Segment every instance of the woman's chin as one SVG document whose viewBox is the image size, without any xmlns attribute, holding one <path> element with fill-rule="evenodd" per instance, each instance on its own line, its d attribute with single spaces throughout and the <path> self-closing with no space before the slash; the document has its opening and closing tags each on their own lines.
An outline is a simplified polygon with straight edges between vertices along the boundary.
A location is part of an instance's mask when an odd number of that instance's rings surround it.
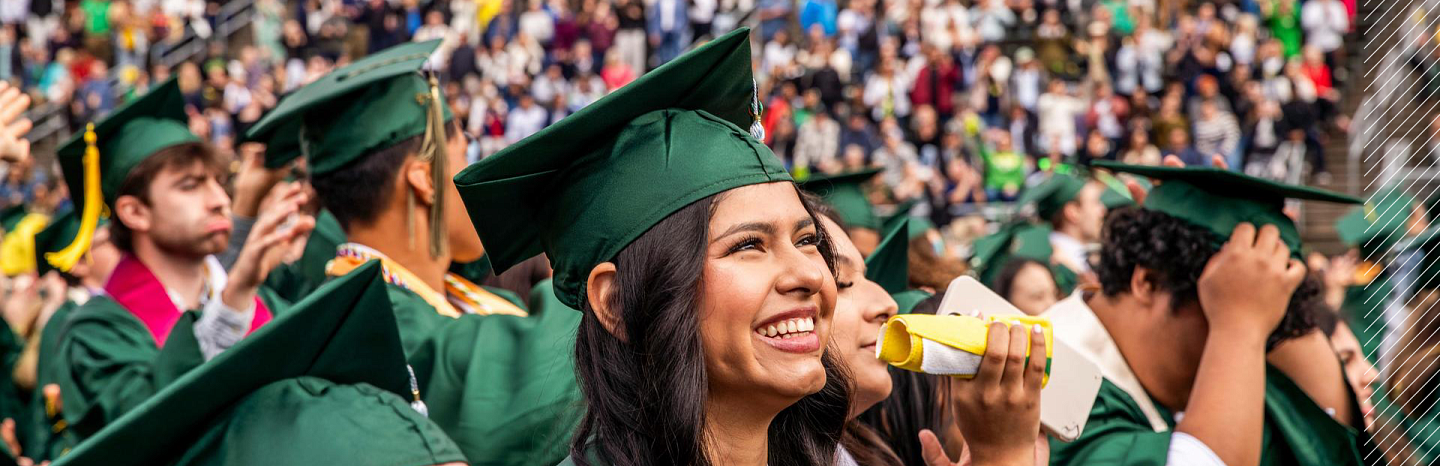
<svg viewBox="0 0 1440 466">
<path fill-rule="evenodd" d="M 773 387 L 775 392 L 783 397 L 798 399 L 819 392 L 824 386 L 827 380 L 823 365 L 818 357 L 812 362 L 797 361 L 778 367 L 774 365 L 761 364 L 764 379 L 761 384 Z"/>
</svg>

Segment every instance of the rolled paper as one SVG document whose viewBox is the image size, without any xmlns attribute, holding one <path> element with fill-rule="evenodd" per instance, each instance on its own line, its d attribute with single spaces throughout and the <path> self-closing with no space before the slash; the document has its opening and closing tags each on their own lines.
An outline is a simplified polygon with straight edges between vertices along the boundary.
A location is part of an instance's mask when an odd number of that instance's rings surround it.
<svg viewBox="0 0 1440 466">
<path fill-rule="evenodd" d="M 899 368 L 916 372 L 971 379 L 977 374 L 987 347 L 989 322 L 999 322 L 1007 325 L 1022 325 L 1027 329 L 1026 334 L 1031 335 L 1030 328 L 1037 324 L 1041 326 L 1046 343 L 1046 364 L 1042 387 L 1049 382 L 1054 344 L 1052 326 L 1048 319 L 1030 316 L 992 316 L 984 319 L 960 315 L 941 316 L 924 314 L 906 314 L 894 316 L 882 326 L 877 347 L 877 358 Z M 1026 343 L 1026 361 L 1029 361 L 1030 344 Z"/>
</svg>

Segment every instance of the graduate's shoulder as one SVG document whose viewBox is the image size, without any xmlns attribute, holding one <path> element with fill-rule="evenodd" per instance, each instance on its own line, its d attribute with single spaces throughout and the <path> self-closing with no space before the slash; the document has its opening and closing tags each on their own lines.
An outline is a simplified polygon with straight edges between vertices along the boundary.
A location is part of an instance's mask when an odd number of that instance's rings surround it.
<svg viewBox="0 0 1440 466">
<path fill-rule="evenodd" d="M 1137 403 L 1121 389 L 1106 378 L 1102 383 L 1081 436 L 1072 442 L 1051 441 L 1051 465 L 1064 465 L 1162 466 L 1166 463 L 1172 431 L 1157 432 L 1153 430 L 1146 416 Z"/>
</svg>

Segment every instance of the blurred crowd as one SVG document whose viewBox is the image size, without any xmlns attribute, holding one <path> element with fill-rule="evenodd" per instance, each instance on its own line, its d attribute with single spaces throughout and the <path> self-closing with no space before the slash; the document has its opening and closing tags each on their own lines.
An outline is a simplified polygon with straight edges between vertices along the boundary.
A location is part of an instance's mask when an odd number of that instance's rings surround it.
<svg viewBox="0 0 1440 466">
<path fill-rule="evenodd" d="M 928 216 L 939 225 L 1010 200 L 1045 172 L 1099 158 L 1151 165 L 1172 154 L 1193 165 L 1205 165 L 1218 153 L 1233 170 L 1282 181 L 1328 183 L 1323 143 L 1349 126 L 1341 102 L 1355 2 L 1340 0 L 849 0 L 615 0 L 399 0 L 256 0 L 248 6 L 213 0 L 8 0 L 0 9 L 0 78 L 22 86 L 37 100 L 65 109 L 70 132 L 175 74 L 187 98 L 192 130 L 232 154 L 238 137 L 286 93 L 361 56 L 404 41 L 444 40 L 427 67 L 441 71 L 452 108 L 473 138 L 471 160 L 482 158 L 582 108 L 691 46 L 739 25 L 757 25 L 756 84 L 763 97 L 765 140 L 798 177 L 883 166 L 882 181 L 868 191 L 877 205 L 912 205 L 911 215 Z M 36 201 L 55 185 L 52 171 L 41 168 L 8 172 L 0 186 L 0 205 Z M 223 12 L 241 6 L 253 15 L 246 34 L 215 37 Z M 162 58 L 193 37 L 210 46 L 172 68 Z"/>
</svg>

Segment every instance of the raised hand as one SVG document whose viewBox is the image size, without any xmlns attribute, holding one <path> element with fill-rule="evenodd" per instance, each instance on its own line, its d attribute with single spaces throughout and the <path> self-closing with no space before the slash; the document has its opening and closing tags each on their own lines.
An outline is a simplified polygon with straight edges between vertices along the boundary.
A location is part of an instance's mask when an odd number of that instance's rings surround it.
<svg viewBox="0 0 1440 466">
<path fill-rule="evenodd" d="M 0 81 L 0 161 L 15 163 L 30 158 L 30 143 L 25 137 L 32 127 L 32 122 L 28 119 L 21 116 L 29 107 L 31 102 L 30 97 L 8 83 Z"/>
<path fill-rule="evenodd" d="M 248 309 L 260 285 L 274 268 L 279 265 L 294 248 L 293 243 L 297 241 L 305 241 L 314 226 L 315 218 L 301 212 L 300 208 L 308 199 L 298 184 L 277 185 L 276 190 L 285 190 L 275 194 L 277 201 L 269 203 L 260 214 L 235 262 L 230 271 L 228 284 L 222 294 L 222 299 L 229 308 L 240 310 Z"/>
</svg>

